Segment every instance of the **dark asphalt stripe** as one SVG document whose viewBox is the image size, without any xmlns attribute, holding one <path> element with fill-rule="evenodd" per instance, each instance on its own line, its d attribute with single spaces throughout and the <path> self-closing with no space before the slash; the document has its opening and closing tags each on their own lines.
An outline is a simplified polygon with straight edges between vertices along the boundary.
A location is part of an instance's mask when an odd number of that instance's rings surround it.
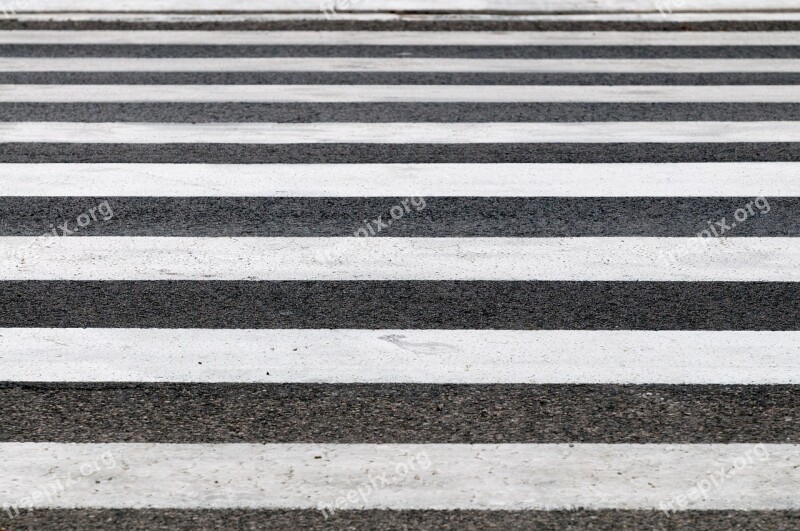
<svg viewBox="0 0 800 531">
<path fill-rule="evenodd" d="M 213 122 L 285 122 L 302 123 L 325 122 L 358 122 L 367 123 L 390 122 L 551 122 L 618 121 L 775 121 L 800 120 L 800 103 L 593 103 L 477 103 L 473 102 L 433 103 L 408 102 L 398 103 L 238 103 L 234 102 L 188 103 L 158 102 L 136 103 L 0 103 L 0 121 L 137 122 L 202 123 Z"/>
<path fill-rule="evenodd" d="M 4 281 L 0 283 L 0 327 L 129 328 L 213 328 L 217 329 L 266 328 L 444 329 L 709 330 L 800 330 L 800 282 L 713 282 L 445 281 Z"/>
<path fill-rule="evenodd" d="M 283 163 L 294 164 L 325 163 L 593 163 L 674 162 L 800 162 L 800 143 L 782 143 L 634 143 L 466 144 L 151 144 L 31 143 L 0 143 L 0 163 L 198 163 L 221 164 Z"/>
<path fill-rule="evenodd" d="M 573 237 L 608 236 L 689 237 L 707 229 L 709 221 L 723 221 L 727 226 L 737 223 L 723 234 L 730 237 L 800 237 L 800 197 L 768 198 L 768 213 L 752 206 L 753 197 L 690 198 L 660 197 L 613 198 L 563 197 L 428 197 L 423 210 L 412 212 L 385 232 L 377 232 L 376 236 L 399 237 Z M 363 225 L 363 220 L 388 219 L 391 208 L 404 198 L 320 197 L 112 197 L 0 197 L 0 236 L 38 236 L 67 221 L 72 231 L 78 216 L 106 200 L 115 215 L 110 221 L 94 223 L 75 236 L 86 236 L 299 237 L 350 236 Z M 734 213 L 750 203 L 754 214 L 741 223 L 734 222 Z"/>
<path fill-rule="evenodd" d="M 110 442 L 204 443 L 632 443 L 800 443 L 800 425 L 795 418 L 800 407 L 800 385 L 521 385 L 339 384 L 107 384 L 28 384 L 0 383 L 0 408 L 4 413 L 4 428 L 0 435 L 1 442 L 105 443 Z"/>
<path fill-rule="evenodd" d="M 260 529 L 390 530 L 429 529 L 460 531 L 498 529 L 513 531 L 634 531 L 644 529 L 659 531 L 676 530 L 719 531 L 786 530 L 800 528 L 800 511 L 694 511 L 676 512 L 667 517 L 662 511 L 625 510 L 515 511 L 454 510 L 342 510 L 326 518 L 320 510 L 198 509 L 37 509 L 32 512 L 21 511 L 20 516 L 11 521 L 5 512 L 0 512 L 0 523 L 9 531 L 55 529 L 63 530 L 104 531 L 111 529 L 124 529 L 130 531 L 189 531 L 219 529 L 255 530 Z"/>
<path fill-rule="evenodd" d="M 0 84 L 313 84 L 460 85 L 787 85 L 800 84 L 800 73 L 581 73 L 461 73 L 403 72 L 0 72 Z"/>
<path fill-rule="evenodd" d="M 422 20 L 412 17 L 401 20 L 364 20 L 360 21 L 341 19 L 254 21 L 256 20 L 224 21 L 219 20 L 176 22 L 161 21 L 155 22 L 111 20 L 17 20 L 11 17 L 0 19 L 0 30 L 22 29 L 27 30 L 211 30 L 324 31 L 676 31 L 800 31 L 800 20 L 725 20 L 722 14 L 723 20 L 693 22 L 672 20 L 667 16 L 655 21 L 625 21 L 603 20 L 588 21 L 572 20 L 521 20 L 512 18 L 507 20 Z"/>
<path fill-rule="evenodd" d="M 616 58 L 796 58 L 800 57 L 800 46 L 751 45 L 747 46 L 621 46 L 545 45 L 530 46 L 522 45 L 501 46 L 495 45 L 243 45 L 218 45 L 104 44 L 100 45 L 84 44 L 0 44 L 0 57 L 67 57 L 71 58 L 104 57 L 156 58 L 308 57 L 336 57 L 341 58 L 362 57 L 497 58 L 558 59 L 573 58 L 583 59 Z"/>
</svg>

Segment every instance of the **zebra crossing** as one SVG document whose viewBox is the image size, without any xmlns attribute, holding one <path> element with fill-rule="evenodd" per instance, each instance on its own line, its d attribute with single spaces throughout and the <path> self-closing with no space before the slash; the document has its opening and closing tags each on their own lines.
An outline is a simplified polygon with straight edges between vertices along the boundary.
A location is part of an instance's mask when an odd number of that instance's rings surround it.
<svg viewBox="0 0 800 531">
<path fill-rule="evenodd" d="M 800 238 L 800 23 L 791 17 L 697 20 L 508 17 L 484 20 L 364 18 L 238 20 L 199 30 L 195 21 L 134 19 L 125 23 L 28 16 L 34 28 L 0 24 L 0 510 L 2 529 L 531 528 L 792 529 L 800 523 Z M 94 2 L 51 0 L 44 11 Z"/>
</svg>

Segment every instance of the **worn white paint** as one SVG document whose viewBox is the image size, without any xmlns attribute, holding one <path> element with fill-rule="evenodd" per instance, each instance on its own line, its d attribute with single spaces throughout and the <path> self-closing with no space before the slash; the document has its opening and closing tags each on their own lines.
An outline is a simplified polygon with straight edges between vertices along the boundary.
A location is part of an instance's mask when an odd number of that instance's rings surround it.
<svg viewBox="0 0 800 531">
<path fill-rule="evenodd" d="M 166 31 L 86 30 L 67 31 L 53 30 L 0 30 L 0 44 L 131 44 L 154 45 L 432 45 L 520 46 L 525 45 L 561 46 L 568 45 L 601 46 L 629 45 L 636 46 L 712 46 L 717 45 L 756 46 L 800 45 L 800 31 L 743 32 L 668 32 L 647 31 L 633 32 L 609 31 L 500 31 L 494 32 L 474 31 L 217 31 L 170 30 Z"/>
<path fill-rule="evenodd" d="M 567 86 L 547 85 L 543 86 L 485 85 L 284 85 L 37 85 L 12 84 L 0 86 L 0 102 L 336 102 L 573 102 L 741 102 L 800 102 L 800 87 L 795 85 L 737 86 Z"/>
<path fill-rule="evenodd" d="M 800 197 L 800 162 L 737 163 L 683 163 L 467 164 L 158 164 L 10 163 L 0 164 L 0 196 L 32 197 L 75 196 L 102 197 L 129 196 L 171 197 L 401 197 L 415 196 L 518 197 L 540 196 L 555 197 Z"/>
<path fill-rule="evenodd" d="M 403 144 L 410 143 L 430 144 L 449 143 L 627 143 L 631 142 L 676 143 L 773 142 L 800 142 L 800 121 L 724 122 L 626 122 L 520 123 L 432 123 L 426 122 L 404 123 L 329 123 L 163 123 L 0 122 L 0 142 L 109 143 L 138 143 L 142 144 L 185 143 L 294 144 L 333 143 Z"/>
<path fill-rule="evenodd" d="M 0 164 L 0 196 L 32 197 L 75 196 L 102 197 L 129 196 L 171 197 L 404 197 L 413 196 L 522 197 L 537 196 L 560 197 L 800 197 L 800 162 L 737 163 L 688 163 L 462 164 L 156 164 L 10 163 Z"/>
<path fill-rule="evenodd" d="M 336 12 L 336 20 L 367 21 L 395 21 L 399 20 L 420 21 L 561 21 L 565 22 L 604 21 L 688 22 L 729 21 L 800 21 L 800 13 L 783 11 L 757 11 L 749 10 L 741 12 L 722 11 L 714 12 L 680 12 L 674 11 L 670 14 L 652 13 L 588 13 L 530 14 L 508 13 L 504 14 L 468 13 L 438 13 Z M 176 12 L 172 13 L 92 12 L 9 13 L 9 17 L 25 22 L 36 21 L 99 21 L 152 22 L 241 22 L 331 20 L 332 13 L 317 12 L 227 13 L 220 14 Z"/>
<path fill-rule="evenodd" d="M 800 281 L 800 238 L 648 238 L 590 237 L 566 238 L 438 238 L 270 237 L 248 238 L 188 237 L 0 237 L 0 280 L 427 280 L 443 280 L 714 281 Z M 77 226 L 74 220 L 67 227 L 73 231 Z M 391 227 L 383 227 L 384 234 L 391 234 Z M 420 215 L 412 210 L 407 216 Z M 755 216 L 762 216 L 754 207 Z"/>
<path fill-rule="evenodd" d="M 497 59 L 423 58 L 337 58 L 333 57 L 247 58 L 52 58 L 0 57 L 0 72 L 42 71 L 47 72 L 81 72 L 85 71 L 116 72 L 292 72 L 312 71 L 317 72 L 484 72 L 535 73 L 540 72 L 615 73 L 682 73 L 753 72 L 800 72 L 800 59 Z"/>
<path fill-rule="evenodd" d="M 30 13 L 41 12 L 200 12 L 204 11 L 223 12 L 318 12 L 324 8 L 329 11 L 358 12 L 407 11 L 420 12 L 515 12 L 538 13 L 603 12 L 658 12 L 659 6 L 680 12 L 748 11 L 754 8 L 752 0 L 687 0 L 659 2 L 655 0 L 440 0 L 433 2 L 426 0 L 352 0 L 348 2 L 337 0 L 195 0 L 189 4 L 184 0 L 117 0 L 112 3 L 104 0 L 16 0 L 17 11 Z M 764 11 L 784 10 L 791 11 L 798 9 L 796 0 L 758 0 L 757 9 Z"/>
<path fill-rule="evenodd" d="M 673 509 L 794 510 L 800 508 L 797 492 L 800 446 L 791 444 L 439 444 L 414 445 L 378 444 L 152 444 L 148 443 L 66 444 L 46 443 L 0 443 L 0 504 L 46 507 L 170 508 L 318 508 L 322 505 L 353 509 L 491 509 L 502 510 L 587 508 L 664 509 L 673 501 Z M 56 482 L 69 476 L 75 483 L 58 490 Z M 678 497 L 684 507 L 676 507 L 673 500 Z M 376 479 L 385 474 L 386 484 Z"/>
<path fill-rule="evenodd" d="M 665 331 L 497 330 L 303 330 L 150 329 L 4 328 L 0 330 L 0 372 L 4 380 L 23 382 L 189 382 L 334 383 L 533 384 L 800 384 L 800 331 Z"/>
</svg>

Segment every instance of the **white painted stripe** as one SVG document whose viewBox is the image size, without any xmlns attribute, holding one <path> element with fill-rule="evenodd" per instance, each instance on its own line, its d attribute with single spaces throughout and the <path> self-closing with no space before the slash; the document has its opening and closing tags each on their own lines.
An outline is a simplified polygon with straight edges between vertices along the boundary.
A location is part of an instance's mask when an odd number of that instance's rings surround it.
<svg viewBox="0 0 800 531">
<path fill-rule="evenodd" d="M 800 87 L 794 85 L 778 86 L 597 86 L 427 85 L 36 85 L 10 84 L 0 86 L 0 101 L 6 102 L 339 102 L 615 102 L 800 102 Z"/>
<path fill-rule="evenodd" d="M 130 196 L 153 197 L 398 197 L 408 196 L 527 197 L 533 196 L 568 197 L 800 197 L 800 162 L 743 163 L 711 163 L 485 164 L 146 164 L 48 164 L 8 163 L 0 164 L 0 196 L 29 197 L 77 196 L 100 197 Z"/>
<path fill-rule="evenodd" d="M 800 332 L 746 331 L 701 331 L 457 330 L 291 330 L 1 328 L 0 333 L 0 370 L 3 380 L 22 382 L 139 382 L 332 383 L 533 384 L 800 384 Z"/>
<path fill-rule="evenodd" d="M 19 505 L 29 503 L 36 507 L 181 508 L 318 508 L 320 504 L 333 505 L 340 499 L 339 509 L 491 509 L 502 510 L 587 508 L 660 509 L 680 496 L 685 509 L 779 510 L 800 508 L 800 498 L 796 494 L 800 456 L 798 444 L 438 444 L 414 445 L 384 444 L 156 444 L 144 443 L 82 444 L 46 443 L 0 443 L 0 504 Z M 57 489 L 57 480 L 74 479 L 67 488 Z M 386 485 L 375 479 L 385 474 Z"/>
<path fill-rule="evenodd" d="M 699 281 L 800 281 L 800 238 L 628 238 L 606 237 L 566 238 L 433 238 L 275 237 L 253 238 L 179 237 L 0 237 L 0 280 L 368 280 L 430 280 Z M 74 220 L 67 229 L 79 228 Z M 726 224 L 734 223 L 732 213 Z"/>
<path fill-rule="evenodd" d="M 121 164 L 58 164 L 0 163 L 0 196 L 30 197 L 75 196 L 102 197 L 128 196 L 151 197 L 423 197 L 450 196 L 485 197 L 789 197 L 800 196 L 800 163 L 784 162 L 738 163 L 675 163 L 477 164 Z"/>
<path fill-rule="evenodd" d="M 0 32 L 0 44 L 110 44 L 179 45 L 429 45 L 513 46 L 524 45 L 562 46 L 567 45 L 608 46 L 616 45 L 649 46 L 708 46 L 731 45 L 735 46 L 800 45 L 800 31 L 740 32 L 664 32 L 568 31 L 527 32 L 523 31 L 494 32 L 474 31 L 217 31 L 197 31 L 179 30 L 157 31 L 91 30 L 66 31 L 62 30 L 13 30 Z"/>
<path fill-rule="evenodd" d="M 24 72 L 28 71 L 67 72 L 99 71 L 108 72 L 228 72 L 247 71 L 384 72 L 490 72 L 529 73 L 543 72 L 614 73 L 708 73 L 731 72 L 800 72 L 800 59 L 480 59 L 440 58 L 338 58 L 332 57 L 246 58 L 49 58 L 1 57 L 0 72 Z"/>
<path fill-rule="evenodd" d="M 659 13 L 618 13 L 516 14 L 448 13 L 416 13 L 412 14 L 375 12 L 351 12 L 337 11 L 335 20 L 378 21 L 530 21 L 595 22 L 616 21 L 656 22 L 763 21 L 793 21 L 800 20 L 800 12 L 774 12 L 749 10 L 745 12 L 722 11 L 705 13 L 674 12 L 666 16 Z M 197 13 L 93 13 L 71 12 L 38 14 L 34 13 L 9 13 L 9 18 L 25 22 L 36 21 L 109 21 L 142 22 L 217 22 L 310 21 L 330 20 L 332 16 L 330 12 L 324 14 L 321 10 L 316 12 L 272 13 L 233 13 L 219 14 Z"/>
<path fill-rule="evenodd" d="M 194 0 L 189 7 L 185 0 L 118 0 L 111 4 L 104 0 L 16 0 L 7 7 L 15 7 L 18 12 L 60 12 L 69 11 L 114 12 L 179 12 L 183 11 L 246 12 L 316 12 L 324 8 L 330 11 L 379 12 L 383 11 L 416 12 L 492 12 L 499 11 L 536 13 L 565 12 L 655 12 L 660 4 L 679 12 L 748 11 L 754 8 L 752 0 L 682 0 L 661 4 L 653 0 L 560 0 L 447 0 L 374 0 L 355 2 L 347 2 L 343 0 L 259 0 Z M 785 10 L 797 11 L 797 0 L 759 0 L 757 7 L 763 11 Z"/>
<path fill-rule="evenodd" d="M 777 142 L 800 142 L 800 121 L 722 122 L 674 122 L 663 122 L 485 123 L 268 123 L 158 123 L 0 122 L 0 142 L 109 143 L 134 143 L 149 144 L 172 143 L 310 144 L 317 143 L 419 144 L 460 143 L 620 143 L 639 142 L 672 143 Z"/>
</svg>

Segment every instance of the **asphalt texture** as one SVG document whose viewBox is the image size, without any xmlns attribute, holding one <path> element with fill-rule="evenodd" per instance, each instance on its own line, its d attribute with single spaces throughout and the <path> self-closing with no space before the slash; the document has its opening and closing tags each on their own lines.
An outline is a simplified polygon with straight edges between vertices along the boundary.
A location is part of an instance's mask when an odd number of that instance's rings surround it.
<svg viewBox="0 0 800 531">
<path fill-rule="evenodd" d="M 0 144 L 0 163 L 216 163 L 223 164 L 284 163 L 296 164 L 325 163 L 586 163 L 673 162 L 800 162 L 800 143 L 768 143 L 566 143 L 534 144 L 507 143 L 501 144 L 201 144 L 184 143 L 168 144 L 10 143 Z"/>
<path fill-rule="evenodd" d="M 543 281 L 232 281 L 0 281 L 0 327 L 141 328 L 255 328 L 469 329 L 634 330 L 797 330 L 800 319 L 800 282 L 660 282 L 626 281 L 617 282 Z"/>
<path fill-rule="evenodd" d="M 34 20 L 6 17 L 0 20 L 0 30 L 30 29 L 43 30 L 188 30 L 295 31 L 676 31 L 800 31 L 800 20 L 754 20 L 726 20 L 723 14 L 719 20 L 695 21 L 675 20 L 668 17 L 652 20 L 525 20 L 510 16 L 503 19 L 445 19 L 433 20 L 414 16 L 420 13 L 397 11 L 392 14 L 408 17 L 391 20 L 353 20 L 346 17 L 326 19 L 320 17 L 320 10 L 311 14 L 320 18 L 314 19 L 253 20 L 242 19 L 236 20 L 190 20 L 182 21 L 177 17 L 171 20 L 149 21 L 143 19 L 129 20 L 75 19 L 71 20 L 45 19 Z"/>
<path fill-rule="evenodd" d="M 75 122 L 149 122 L 154 123 L 273 122 L 284 123 L 351 122 L 378 123 L 409 122 L 479 123 L 484 122 L 565 122 L 712 121 L 777 121 L 800 120 L 800 103 L 463 103 L 256 103 L 126 102 L 122 103 L 0 103 L 0 122 L 36 121 Z"/>
<path fill-rule="evenodd" d="M 696 531 L 759 531 L 790 530 L 800 527 L 800 511 L 686 511 L 667 515 L 659 511 L 608 510 L 540 511 L 470 511 L 396 510 L 339 511 L 327 519 L 318 510 L 184 510 L 164 509 L 128 510 L 96 509 L 74 510 L 37 510 L 29 513 L 23 512 L 13 521 L 0 512 L 0 523 L 6 531 L 37 531 L 43 529 L 94 531 L 119 530 L 182 531 L 230 529 L 243 530 L 281 529 L 366 530 L 480 530 L 603 531 L 638 531 L 643 529 L 670 531 L 688 529 Z"/>
<path fill-rule="evenodd" d="M 74 230 L 76 217 L 106 200 L 115 215 L 109 222 L 94 223 L 69 236 L 85 237 L 102 236 L 283 237 L 350 237 L 369 220 L 390 218 L 390 209 L 406 198 L 380 197 L 0 197 L 0 236 L 39 236 L 68 220 Z M 424 209 L 412 212 L 373 237 L 692 237 L 707 229 L 709 220 L 734 222 L 734 212 L 754 201 L 751 197 L 426 197 Z M 725 233 L 726 237 L 800 237 L 800 197 L 765 198 L 770 209 L 766 213 L 754 208 L 754 214 Z"/>
<path fill-rule="evenodd" d="M 1 442 L 56 442 L 79 443 L 127 442 L 180 443 L 458 443 L 467 444 L 492 443 L 800 443 L 800 394 L 794 385 L 512 385 L 348 384 L 111 384 L 8 384 L 0 384 L 0 410 L 4 411 L 4 428 L 0 433 Z"/>
</svg>

